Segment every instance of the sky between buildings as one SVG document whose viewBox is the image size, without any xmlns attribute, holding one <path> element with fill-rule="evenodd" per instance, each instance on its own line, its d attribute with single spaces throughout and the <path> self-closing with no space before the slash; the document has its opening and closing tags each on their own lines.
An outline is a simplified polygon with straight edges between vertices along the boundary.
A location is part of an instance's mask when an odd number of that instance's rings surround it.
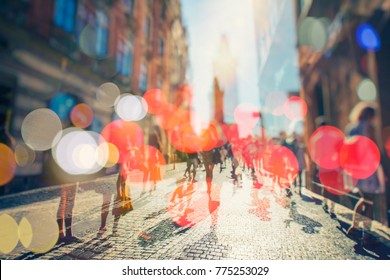
<svg viewBox="0 0 390 280">
<path fill-rule="evenodd" d="M 253 104 L 264 112 L 268 110 L 268 105 L 263 102 L 268 95 L 272 99 L 277 98 L 275 92 L 283 99 L 287 99 L 287 92 L 299 92 L 300 86 L 296 44 L 297 40 L 294 13 L 292 3 L 288 0 L 280 0 L 276 2 L 268 1 L 260 2 L 255 8 L 254 1 L 264 1 L 262 0 L 181 0 L 184 25 L 186 26 L 189 45 L 189 60 L 190 66 L 188 79 L 193 88 L 194 95 L 193 104 L 196 114 L 209 121 L 211 114 L 212 94 L 214 73 L 213 62 L 217 56 L 222 36 L 225 35 L 228 39 L 232 55 L 237 58 L 237 68 L 238 102 Z M 254 13 L 260 13 L 256 23 L 261 25 L 260 32 L 273 42 L 267 57 L 268 65 L 259 78 L 258 51 L 262 46 L 256 44 Z M 270 135 L 278 135 L 281 130 L 291 130 L 291 122 L 284 116 L 275 116 L 269 113 L 264 122 L 266 128 Z M 266 34 L 269 27 L 276 29 L 276 34 Z M 280 9 L 280 15 L 271 14 L 275 9 Z M 258 88 L 260 82 L 262 87 Z"/>
<path fill-rule="evenodd" d="M 226 35 L 230 45 L 231 52 L 237 59 L 238 63 L 238 67 L 237 71 L 239 102 L 248 102 L 259 106 L 259 90 L 257 84 L 258 78 L 256 49 L 254 35 L 254 24 L 252 12 L 252 0 L 215 0 L 211 1 L 207 0 L 182 0 L 183 20 L 188 32 L 190 68 L 189 71 L 189 81 L 193 88 L 194 95 L 193 104 L 195 111 L 205 119 L 209 119 L 211 114 L 209 105 L 212 101 L 213 77 L 214 79 L 213 67 L 213 63 L 216 58 L 222 35 Z"/>
</svg>

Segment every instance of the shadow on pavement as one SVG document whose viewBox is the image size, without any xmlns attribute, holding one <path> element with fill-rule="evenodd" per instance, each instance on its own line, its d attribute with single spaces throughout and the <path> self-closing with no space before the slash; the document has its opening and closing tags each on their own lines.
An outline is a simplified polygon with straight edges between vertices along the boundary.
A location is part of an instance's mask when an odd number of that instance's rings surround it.
<svg viewBox="0 0 390 280">
<path fill-rule="evenodd" d="M 69 246 L 73 246 L 74 247 L 70 252 L 61 254 L 57 256 L 50 259 L 65 260 L 87 260 L 104 252 L 109 248 L 113 246 L 113 244 L 109 242 L 110 236 L 104 238 L 100 238 L 98 235 L 97 237 L 93 238 L 86 242 L 78 246 L 75 244 L 59 244 L 54 247 L 49 251 L 45 253 L 37 254 L 32 252 L 28 252 L 21 255 L 14 259 L 19 260 L 31 260 L 38 259 L 47 254 L 60 250 Z"/>
<path fill-rule="evenodd" d="M 338 213 L 336 214 L 344 218 L 345 219 L 349 220 L 350 222 L 353 218 L 353 214 L 351 213 Z"/>
<path fill-rule="evenodd" d="M 353 247 L 355 253 L 364 256 L 379 260 L 386 260 L 390 259 L 390 249 L 387 245 L 380 241 L 380 237 L 374 233 L 370 233 L 370 237 L 375 239 L 375 242 L 370 244 L 363 243 L 362 234 L 360 234 L 357 236 L 351 236 L 347 234 L 347 231 L 350 226 L 351 225 L 338 219 L 339 224 L 336 228 L 342 232 L 345 236 L 357 243 Z"/>
<path fill-rule="evenodd" d="M 302 194 L 301 196 L 302 200 L 306 202 L 315 203 L 317 205 L 321 205 L 322 203 L 323 202 L 319 199 L 312 197 Z"/>
<path fill-rule="evenodd" d="M 390 239 L 390 235 L 388 233 L 381 229 L 376 229 L 379 231 L 385 235 L 386 235 L 388 239 Z"/>
<path fill-rule="evenodd" d="M 168 210 L 166 209 L 161 209 L 161 210 L 154 212 L 148 215 L 144 218 L 146 220 L 155 219 L 155 218 L 168 212 Z"/>
<path fill-rule="evenodd" d="M 151 228 L 145 231 L 141 232 L 138 238 L 139 245 L 143 247 L 148 247 L 153 245 L 158 242 L 160 242 L 175 236 L 180 235 L 186 232 L 190 228 L 184 228 L 177 225 L 173 222 L 171 218 L 169 218 L 161 221 L 157 224 Z"/>
<path fill-rule="evenodd" d="M 31 260 L 38 259 L 43 256 L 51 252 L 55 251 L 64 246 L 66 245 L 64 244 L 59 244 L 61 245 L 57 245 L 47 252 L 45 253 L 40 253 L 38 254 L 30 251 L 22 254 L 15 258 L 13 259 L 18 260 Z"/>
<path fill-rule="evenodd" d="M 41 187 L 27 191 L 20 192 L 7 195 L 0 197 L 0 210 L 27 205 L 30 205 L 35 203 L 49 201 L 53 199 L 61 196 L 61 187 L 64 185 L 53 185 L 51 186 Z M 79 188 L 82 192 L 90 190 L 96 190 L 99 186 L 101 184 L 100 180 L 86 181 L 79 182 Z M 76 188 L 77 182 L 66 184 L 67 187 L 72 188 Z M 113 175 L 108 175 L 100 179 L 104 180 L 110 180 Z"/>
<path fill-rule="evenodd" d="M 303 226 L 302 230 L 306 233 L 309 234 L 315 234 L 319 233 L 318 228 L 322 227 L 322 224 L 306 216 L 301 214 L 297 212 L 296 202 L 292 201 L 291 204 L 290 208 L 289 217 L 292 219 L 285 220 L 286 227 L 289 227 L 291 222 L 294 222 L 298 224 Z"/>
<path fill-rule="evenodd" d="M 13 194 L 6 196 L 0 198 L 0 210 L 6 209 L 28 205 L 40 202 L 48 201 L 54 198 L 60 197 L 61 193 L 61 186 L 56 186 L 49 188 L 45 189 L 43 188 L 31 191 L 29 191 Z"/>
<path fill-rule="evenodd" d="M 199 259 L 197 260 L 206 259 L 222 259 L 227 258 L 230 251 L 231 251 L 231 247 L 218 242 L 218 238 L 213 227 L 212 227 L 209 232 L 202 237 L 202 238 L 195 242 L 186 246 L 183 250 L 183 252 L 180 257 L 176 258 L 179 260 L 188 260 Z"/>
</svg>

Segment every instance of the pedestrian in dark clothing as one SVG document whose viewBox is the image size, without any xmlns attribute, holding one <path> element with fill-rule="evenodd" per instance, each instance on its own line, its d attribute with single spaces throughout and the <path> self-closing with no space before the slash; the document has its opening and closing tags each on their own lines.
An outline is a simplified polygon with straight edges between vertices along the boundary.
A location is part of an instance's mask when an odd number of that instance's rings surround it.
<svg viewBox="0 0 390 280">
<path fill-rule="evenodd" d="M 193 167 L 192 174 L 193 172 L 192 180 L 195 181 L 196 171 L 198 167 L 199 159 L 198 154 L 196 153 L 189 153 L 188 156 L 187 163 L 187 167 L 184 174 L 184 177 L 186 177 L 187 172 L 189 176 L 190 181 L 191 179 L 191 174 L 190 176 L 191 170 L 191 166 Z"/>
<path fill-rule="evenodd" d="M 362 221 L 364 233 L 363 238 L 363 242 L 371 242 L 371 237 L 365 232 L 370 230 L 374 211 L 374 197 L 377 192 L 384 183 L 383 173 L 377 172 L 381 169 L 380 165 L 377 171 L 367 178 L 359 180 L 356 186 L 358 189 L 360 195 L 362 196 L 355 206 L 351 228 L 346 232 L 350 235 L 355 235 L 358 230 L 359 222 Z M 360 112 L 358 115 L 358 119 L 347 127 L 347 135 L 350 137 L 357 135 L 368 137 L 376 144 L 375 135 L 373 122 L 375 117 L 375 108 L 368 106 L 360 108 Z M 360 107 L 360 104 L 356 105 Z"/>
<path fill-rule="evenodd" d="M 205 168 L 206 174 L 207 192 L 209 193 L 211 192 L 211 188 L 213 176 L 213 173 L 214 165 L 220 162 L 220 157 L 218 149 L 213 149 L 213 150 L 202 152 L 202 156 Z"/>
</svg>

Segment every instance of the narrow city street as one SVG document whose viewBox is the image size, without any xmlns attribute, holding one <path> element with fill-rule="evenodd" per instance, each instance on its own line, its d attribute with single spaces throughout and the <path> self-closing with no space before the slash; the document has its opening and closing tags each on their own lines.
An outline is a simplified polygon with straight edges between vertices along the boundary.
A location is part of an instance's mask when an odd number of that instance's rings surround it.
<svg viewBox="0 0 390 280">
<path fill-rule="evenodd" d="M 185 164 L 176 164 L 174 171 L 172 165 L 168 165 L 165 178 L 159 182 L 155 191 L 141 194 L 142 186 L 134 185 L 131 191 L 135 209 L 120 218 L 117 228 L 113 229 L 114 218 L 111 214 L 111 204 L 107 225 L 108 230 L 102 234 L 97 234 L 100 224 L 102 195 L 98 190 L 103 187 L 115 189 L 116 176 L 112 175 L 87 183 L 81 183 L 77 190 L 73 215 L 73 233 L 82 239 L 84 243 L 63 244 L 57 245 L 45 254 L 33 253 L 25 249 L 20 242 L 12 252 L 6 255 L 0 255 L 1 259 L 178 259 L 199 259 L 321 259 L 390 259 L 389 230 L 374 221 L 371 234 L 379 241 L 370 248 L 360 246 L 358 240 L 353 240 L 346 235 L 352 216 L 352 211 L 339 205 L 335 206 L 337 218 L 332 219 L 322 209 L 320 197 L 304 189 L 301 197 L 295 190 L 290 198 L 286 196 L 285 192 L 271 187 L 273 181 L 265 179 L 261 187 L 253 182 L 250 172 L 242 170 L 242 179 L 237 182 L 229 179 L 231 169 L 229 165 L 220 173 L 219 166 L 214 167 L 214 176 L 211 194 L 207 193 L 205 174 L 202 169 L 198 169 L 197 182 L 191 183 L 183 176 Z M 35 215 L 55 220 L 60 195 L 59 186 L 0 197 L 0 214 L 8 214 L 18 223 L 25 217 Z"/>
<path fill-rule="evenodd" d="M 129 276 L 133 279 L 215 279 L 235 274 L 246 280 L 255 275 L 276 279 L 346 278 L 361 279 L 382 278 L 390 273 L 387 261 L 390 257 L 390 0 L 35 0 L 3 0 L 0 6 L 0 245 L 1 279 L 114 279 Z M 21 264 L 17 260 L 38 260 Z"/>
</svg>

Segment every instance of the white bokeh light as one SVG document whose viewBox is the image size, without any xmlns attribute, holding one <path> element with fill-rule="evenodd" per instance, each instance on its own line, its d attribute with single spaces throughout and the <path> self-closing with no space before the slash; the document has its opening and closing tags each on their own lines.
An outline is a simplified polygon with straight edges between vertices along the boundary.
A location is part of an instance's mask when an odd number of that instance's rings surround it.
<svg viewBox="0 0 390 280">
<path fill-rule="evenodd" d="M 115 102 L 119 96 L 120 95 L 120 91 L 117 85 L 113 83 L 110 82 L 102 84 L 97 90 L 96 95 L 97 100 L 100 104 L 105 107 L 110 107 L 114 106 Z"/>
<path fill-rule="evenodd" d="M 56 144 L 55 139 L 57 139 L 56 135 L 62 132 L 62 127 L 61 121 L 57 114 L 53 111 L 49 109 L 45 108 L 41 108 L 33 111 L 28 114 L 23 121 L 21 128 L 22 137 L 25 143 L 32 149 L 36 151 L 44 151 L 49 149 Z"/>
<path fill-rule="evenodd" d="M 143 119 L 146 115 L 148 111 L 148 107 L 147 103 L 142 97 L 129 94 L 124 94 L 120 96 L 116 102 L 115 107 L 115 111 L 118 116 L 123 120 L 128 121 L 137 121 Z"/>
<path fill-rule="evenodd" d="M 357 91 L 358 96 L 362 101 L 371 102 L 375 101 L 377 96 L 377 90 L 375 85 L 371 80 L 366 78 L 361 81 L 357 87 L 356 91 Z"/>
<path fill-rule="evenodd" d="M 108 146 L 103 137 L 101 137 L 98 133 L 90 131 L 85 131 L 73 128 L 70 128 L 65 130 L 62 137 L 52 151 L 53 156 L 59 166 L 66 172 L 73 175 L 88 174 L 93 174 L 102 169 L 108 160 L 109 153 Z"/>
</svg>

